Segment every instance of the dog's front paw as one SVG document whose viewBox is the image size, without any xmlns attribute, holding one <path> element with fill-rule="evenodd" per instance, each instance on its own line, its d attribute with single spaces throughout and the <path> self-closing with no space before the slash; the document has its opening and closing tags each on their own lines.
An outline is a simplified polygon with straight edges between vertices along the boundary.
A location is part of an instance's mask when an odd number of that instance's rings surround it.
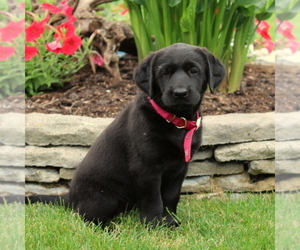
<svg viewBox="0 0 300 250">
<path fill-rule="evenodd" d="M 181 223 L 179 220 L 175 219 L 170 216 L 167 216 L 163 218 L 163 222 L 166 226 L 171 227 L 178 227 L 182 224 Z"/>
</svg>

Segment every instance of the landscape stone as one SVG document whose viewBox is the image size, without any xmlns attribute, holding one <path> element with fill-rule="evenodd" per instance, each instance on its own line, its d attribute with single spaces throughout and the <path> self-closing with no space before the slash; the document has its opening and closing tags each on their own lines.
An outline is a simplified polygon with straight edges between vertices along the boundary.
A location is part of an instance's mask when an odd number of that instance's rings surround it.
<svg viewBox="0 0 300 250">
<path fill-rule="evenodd" d="M 189 178 L 185 179 L 182 186 L 181 191 L 181 193 L 196 193 L 207 192 L 211 192 L 212 190 L 211 181 L 211 177 L 207 176 L 202 176 L 204 177 Z"/>
<path fill-rule="evenodd" d="M 75 172 L 75 169 L 71 169 L 61 168 L 59 172 L 60 178 L 67 180 L 71 180 L 72 179 Z"/>
<path fill-rule="evenodd" d="M 294 176 L 290 178 L 286 179 L 284 179 L 277 181 L 279 178 L 276 177 L 276 192 L 284 192 L 300 190 L 300 175 L 296 176 Z"/>
<path fill-rule="evenodd" d="M 201 162 L 191 162 L 189 165 L 187 176 L 193 176 L 214 175 L 225 175 L 243 173 L 244 169 L 243 163 L 234 162 L 226 163 L 221 163 L 213 161 L 205 161 Z"/>
<path fill-rule="evenodd" d="M 26 184 L 25 185 L 25 194 L 26 196 L 33 195 L 63 195 L 67 193 L 68 193 L 69 189 L 66 187 L 62 185 L 58 184 L 42 184 L 28 183 Z"/>
<path fill-rule="evenodd" d="M 276 174 L 300 174 L 300 159 L 295 159 L 293 160 L 276 160 Z"/>
<path fill-rule="evenodd" d="M 203 119 L 203 124 L 202 145 L 212 145 L 253 141 L 271 140 L 275 139 L 275 119 L 274 112 L 267 113 L 243 114 L 230 114 L 211 116 L 205 116 Z"/>
<path fill-rule="evenodd" d="M 17 182 L 24 183 L 25 181 L 25 167 L 23 168 L 14 168 L 0 167 L 0 182 Z"/>
<path fill-rule="evenodd" d="M 60 178 L 58 171 L 53 168 L 26 168 L 25 180 L 27 181 L 34 182 L 49 183 L 53 183 L 58 182 L 58 181 Z"/>
<path fill-rule="evenodd" d="M 276 141 L 276 160 L 295 159 L 300 158 L 300 142 L 299 140 L 297 141 L 288 141 L 280 142 Z"/>
<path fill-rule="evenodd" d="M 21 183 L 13 182 L 0 182 L 0 196 L 11 195 L 24 195 L 25 193 L 25 182 Z"/>
<path fill-rule="evenodd" d="M 193 156 L 191 161 L 202 160 L 208 159 L 213 157 L 213 150 L 212 148 L 208 148 L 204 150 L 200 150 L 196 151 L 196 152 Z"/>
<path fill-rule="evenodd" d="M 23 146 L 25 145 L 25 114 L 23 113 L 14 113 L 10 112 L 12 113 L 6 113 L 0 114 L 0 145 Z"/>
<path fill-rule="evenodd" d="M 25 147 L 5 146 L 0 146 L 0 166 L 11 167 L 25 167 Z"/>
<path fill-rule="evenodd" d="M 32 113 L 26 115 L 26 143 L 30 145 L 46 146 L 51 145 L 71 145 L 90 146 L 94 141 L 101 133 L 113 120 L 113 118 L 95 118 L 80 116 L 70 115 L 50 114 Z"/>
<path fill-rule="evenodd" d="M 263 174 L 274 174 L 274 157 L 275 153 L 274 130 L 274 113 L 266 113 L 264 114 L 233 114 L 213 116 L 204 116 L 203 121 L 203 146 L 195 153 L 188 171 L 188 176 L 184 181 L 181 192 L 186 193 L 221 192 L 226 191 L 239 192 L 275 190 L 274 177 L 268 177 L 264 176 L 255 182 L 250 179 L 250 175 Z M 76 166 L 84 158 L 92 143 L 113 119 L 109 118 L 94 118 L 78 116 L 64 115 L 34 114 L 27 114 L 26 145 L 26 161 L 27 171 L 26 180 L 31 181 L 26 184 L 26 194 L 62 195 L 68 192 L 68 187 L 55 182 L 60 180 L 64 183 L 73 177 Z M 5 152 L 6 161 L 5 166 L 14 159 L 7 157 Z M 245 172 L 244 165 L 248 162 L 249 172 Z M 7 152 L 14 151 L 12 147 L 7 148 Z M 25 149 L 23 147 L 23 164 L 25 160 L 24 153 Z M 280 142 L 286 146 L 288 142 Z M 214 155 L 219 162 L 213 160 Z M 46 173 L 50 172 L 50 178 Z M 295 154 L 297 148 L 295 144 Z"/>
<path fill-rule="evenodd" d="M 46 147 L 26 146 L 26 166 L 34 166 L 41 167 L 48 166 L 59 167 L 70 168 L 74 168 L 80 163 L 87 153 L 89 148 L 85 147 L 70 147 L 64 146 L 50 147 Z"/>
<path fill-rule="evenodd" d="M 223 176 L 214 178 L 214 186 L 215 186 L 217 190 L 229 191 L 232 192 L 243 192 L 251 190 L 253 188 L 253 184 L 250 184 L 250 176 L 248 173 L 244 172 L 245 173 L 235 175 Z"/>
<path fill-rule="evenodd" d="M 252 189 L 250 191 L 258 192 L 269 191 L 275 190 L 275 177 L 270 177 L 263 180 L 259 181 L 255 183 L 253 183 Z"/>
<path fill-rule="evenodd" d="M 259 160 L 257 161 L 252 161 L 249 163 L 249 167 L 248 172 L 249 173 L 253 175 L 266 174 L 275 174 L 275 161 L 273 160 Z"/>
<path fill-rule="evenodd" d="M 298 140 L 300 139 L 300 112 L 298 111 L 299 112 L 281 113 L 276 112 L 275 117 L 276 125 L 275 123 L 276 131 L 276 141 Z"/>
<path fill-rule="evenodd" d="M 263 141 L 261 142 L 253 142 L 243 143 L 228 145 L 222 145 L 217 147 L 215 151 L 215 159 L 220 162 L 233 161 L 231 160 L 244 161 L 255 160 L 270 159 L 274 158 L 275 154 L 275 141 Z"/>
</svg>

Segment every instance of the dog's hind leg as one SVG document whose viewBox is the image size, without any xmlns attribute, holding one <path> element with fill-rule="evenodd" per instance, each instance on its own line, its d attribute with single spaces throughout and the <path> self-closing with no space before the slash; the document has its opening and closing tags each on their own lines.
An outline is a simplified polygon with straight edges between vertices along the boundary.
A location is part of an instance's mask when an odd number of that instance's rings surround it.
<svg viewBox="0 0 300 250">
<path fill-rule="evenodd" d="M 75 206 L 74 209 L 76 211 L 87 221 L 92 222 L 97 225 L 101 225 L 104 228 L 109 221 L 115 216 L 125 211 L 127 206 L 119 202 L 117 198 L 113 198 L 102 194 L 94 194 L 93 196 L 89 196 L 85 199 L 80 200 Z"/>
</svg>

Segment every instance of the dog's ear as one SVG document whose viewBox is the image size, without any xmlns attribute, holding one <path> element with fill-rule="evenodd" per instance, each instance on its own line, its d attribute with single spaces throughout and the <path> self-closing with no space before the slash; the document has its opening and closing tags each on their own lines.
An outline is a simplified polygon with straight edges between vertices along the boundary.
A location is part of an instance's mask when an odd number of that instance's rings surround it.
<svg viewBox="0 0 300 250">
<path fill-rule="evenodd" d="M 226 74 L 226 71 L 224 66 L 219 59 L 218 59 L 210 52 L 205 48 L 200 48 L 202 53 L 206 59 L 207 63 L 207 68 L 208 84 L 211 92 L 213 92 L 216 87 L 221 83 L 224 78 Z"/>
<path fill-rule="evenodd" d="M 152 52 L 141 62 L 135 70 L 133 76 L 133 78 L 137 85 L 146 93 L 151 97 L 152 95 L 152 90 L 153 82 L 152 84 L 153 78 L 153 66 L 156 53 L 154 52 Z"/>
</svg>

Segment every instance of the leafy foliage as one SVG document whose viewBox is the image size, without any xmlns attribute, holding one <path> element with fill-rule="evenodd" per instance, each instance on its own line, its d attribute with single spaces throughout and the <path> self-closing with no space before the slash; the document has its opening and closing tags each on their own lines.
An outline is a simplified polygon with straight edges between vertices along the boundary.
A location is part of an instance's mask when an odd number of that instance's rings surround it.
<svg viewBox="0 0 300 250">
<path fill-rule="evenodd" d="M 72 14 L 73 8 L 67 5 L 66 1 L 62 1 L 59 7 L 44 2 L 41 6 L 46 12 L 46 16 L 37 16 L 31 12 L 27 12 L 27 15 L 32 19 L 26 29 L 25 59 L 26 63 L 25 76 L 25 89 L 27 95 L 34 95 L 51 88 L 55 84 L 63 87 L 63 83 L 70 80 L 71 76 L 86 64 L 87 55 L 98 54 L 94 51 L 91 51 L 89 47 L 93 38 L 93 34 L 88 41 L 83 39 L 79 35 L 79 30 L 75 27 L 74 23 L 76 19 Z M 51 17 L 49 13 L 59 14 L 64 15 L 67 19 L 65 22 L 57 26 L 51 25 Z"/>
<path fill-rule="evenodd" d="M 24 37 L 24 21 L 22 20 L 22 16 L 17 14 L 13 15 L 9 12 L 9 6 L 6 5 L 4 0 L 4 2 L 0 4 L 0 98 L 24 92 L 24 61 L 23 63 L 24 49 L 23 43 Z M 22 7 L 20 4 L 16 7 L 19 12 L 22 12 Z"/>
<path fill-rule="evenodd" d="M 139 60 L 143 59 L 150 51 L 154 51 L 178 42 L 182 42 L 199 46 L 206 47 L 214 54 L 223 61 L 227 69 L 227 77 L 222 87 L 223 91 L 233 92 L 239 89 L 240 84 L 249 46 L 253 43 L 256 27 L 254 20 L 256 17 L 259 21 L 267 19 L 272 15 L 275 5 L 275 0 L 189 0 L 163 0 L 159 1 L 143 0 L 125 0 L 129 8 L 130 12 L 131 22 L 134 33 L 139 55 Z"/>
</svg>

